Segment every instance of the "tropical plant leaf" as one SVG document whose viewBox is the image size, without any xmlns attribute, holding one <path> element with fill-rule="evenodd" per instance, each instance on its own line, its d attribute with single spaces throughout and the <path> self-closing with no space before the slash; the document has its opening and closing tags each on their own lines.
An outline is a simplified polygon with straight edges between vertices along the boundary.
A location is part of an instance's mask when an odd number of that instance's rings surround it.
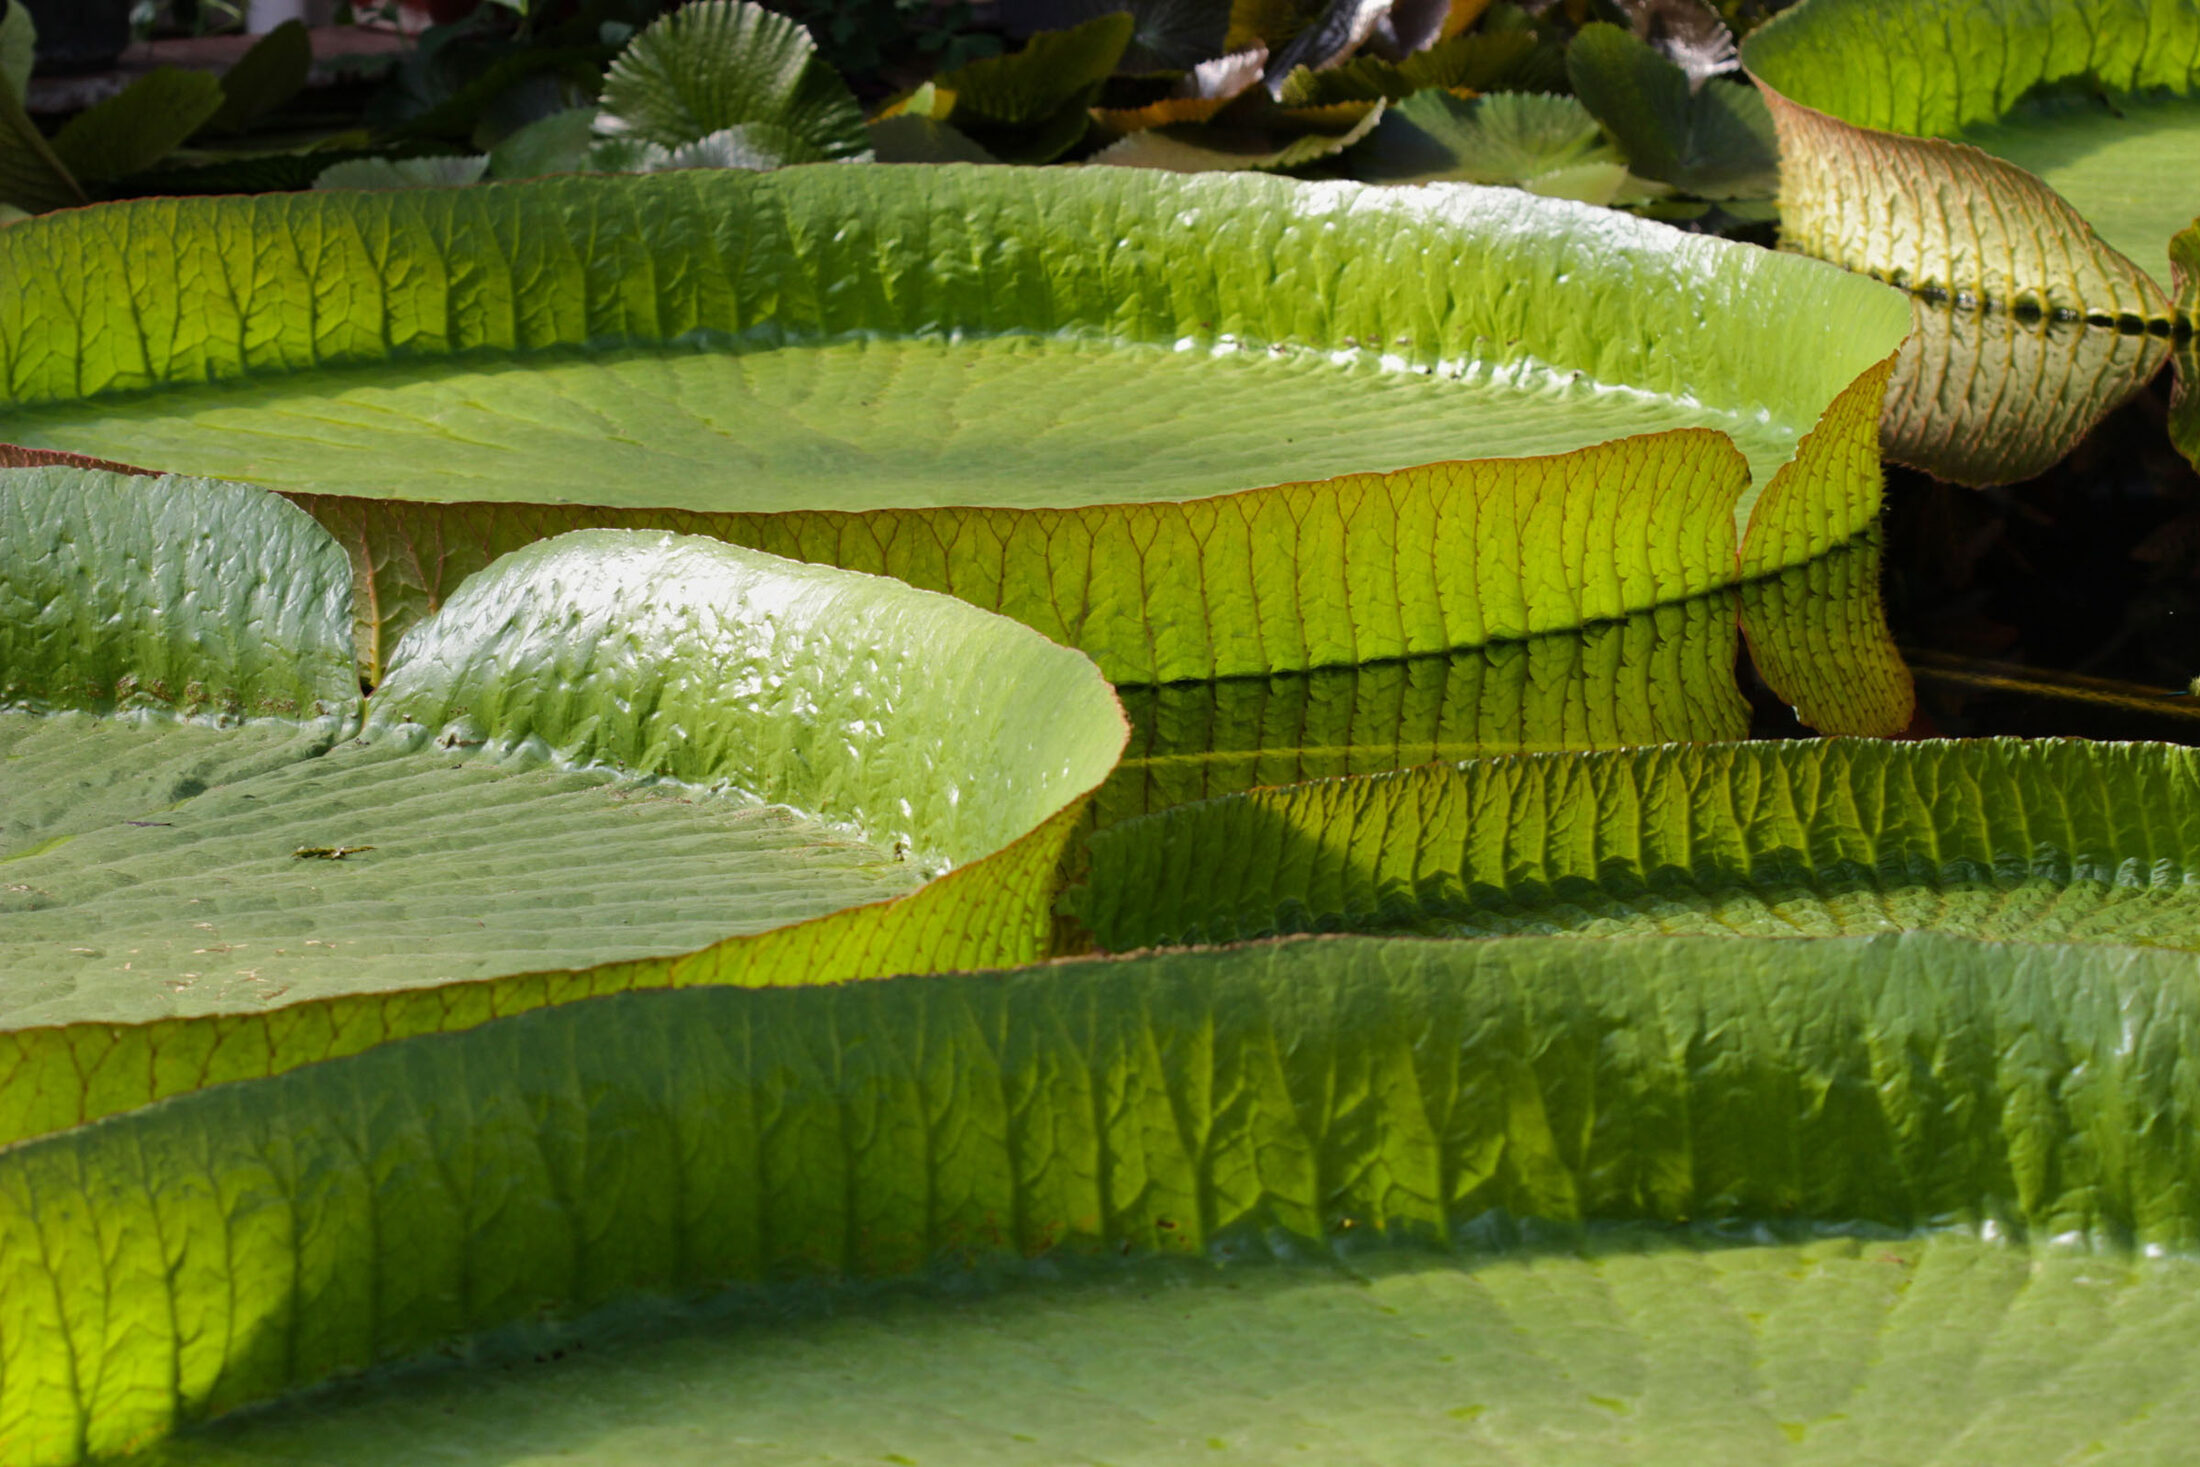
<svg viewBox="0 0 2200 1467">
<path fill-rule="evenodd" d="M 1228 0 L 1087 0 L 1007 0 L 1001 7 L 1002 22 L 1012 36 L 1026 37 L 1041 33 L 1069 30 L 1116 11 L 1132 15 L 1134 31 L 1117 64 L 1119 70 L 1131 74 L 1188 70 L 1225 54 L 1231 10 Z"/>
<path fill-rule="evenodd" d="M 811 37 L 795 20 L 742 0 L 699 0 L 668 13 L 632 38 L 604 78 L 599 129 L 672 149 L 741 124 L 764 124 L 783 129 L 800 141 L 806 157 L 821 160 L 863 157 L 869 149 L 861 111 L 842 79 L 819 57 Z"/>
<path fill-rule="evenodd" d="M 1224 941 L 1291 931 L 1375 930 L 1456 936 L 1527 931 L 1599 935 L 1704 932 L 1793 937 L 1928 928 L 1969 936 L 2200 947 L 2200 752 L 2176 746 L 1996 740 L 1904 743 L 1828 739 L 1497 759 L 1244 794 L 1125 822 L 1094 836 L 1090 885 L 1076 895 L 1078 916 L 1103 947 L 1118 951 L 1169 941 Z"/>
<path fill-rule="evenodd" d="M 342 550 L 308 518 L 275 496 L 241 486 L 169 480 L 146 483 L 115 474 L 60 467 L 0 468 L 0 709 L 194 718 L 356 722 L 359 698 L 351 639 L 351 573 Z M 38 795 L 11 780 L 9 793 Z M 11 826 L 10 853 L 22 847 Z"/>
<path fill-rule="evenodd" d="M 9 526 L 0 592 L 11 713 L 0 714 L 10 778 L 0 806 L 8 884 L 0 898 L 2 1136 L 105 1112 L 210 1081 L 185 1058 L 258 1031 L 247 1074 L 385 1037 L 611 986 L 673 981 L 782 981 L 866 974 L 867 947 L 997 945 L 1037 957 L 1049 939 L 1047 872 L 1024 867 L 1060 855 L 1056 833 L 1027 855 L 1007 849 L 1078 814 L 1122 746 L 1120 711 L 1090 663 L 1010 623 L 887 580 L 775 559 L 713 540 L 593 530 L 533 544 L 473 579 L 407 638 L 360 720 L 349 642 L 350 573 L 341 550 L 296 509 L 254 489 L 54 468 L 0 470 L 0 522 Z M 151 1072 L 53 1089 L 58 1076 L 115 1043 L 157 1055 Z M 271 716 L 240 731 L 205 720 Z"/>
<path fill-rule="evenodd" d="M 2091 0 L 2040 10 L 2009 0 L 1938 0 L 1892 8 L 1857 0 L 1808 0 L 1756 31 L 1744 47 L 1744 61 L 1766 92 L 1782 137 L 1784 236 L 1796 247 L 1916 289 L 1937 289 L 1962 300 L 2103 319 L 2165 317 L 2165 243 L 2194 212 L 2185 177 L 2200 112 L 2189 96 L 2200 83 L 2200 6 L 2176 0 L 2141 7 Z"/>
<path fill-rule="evenodd" d="M 1096 165 L 1167 170 L 1184 173 L 1250 170 L 1284 170 L 1299 167 L 1343 153 L 1376 130 L 1386 105 L 1378 102 L 1343 132 L 1310 131 L 1287 138 L 1267 130 L 1223 125 L 1151 127 L 1138 131 L 1094 155 L 1090 162 Z"/>
<path fill-rule="evenodd" d="M 39 213 L 89 202 L 80 184 L 54 154 L 52 147 L 12 92 L 0 93 L 0 201 L 25 213 Z"/>
<path fill-rule="evenodd" d="M 1533 33 L 1502 30 L 1459 35 L 1395 63 L 1372 56 L 1358 56 L 1328 71 L 1295 70 L 1285 80 L 1280 99 L 1286 106 L 1310 106 L 1357 100 L 1402 100 L 1428 88 L 1477 92 L 1493 90 L 1508 82 L 1537 44 Z"/>
<path fill-rule="evenodd" d="M 1769 198 L 1779 190 L 1779 154 L 1775 129 L 1762 97 L 1748 84 L 1705 84 L 1618 26 L 1596 23 L 1583 27 L 1568 50 L 1568 68 L 1576 97 L 1618 143 L 1633 173 L 1672 185 L 1687 194 L 1706 199 Z"/>
<path fill-rule="evenodd" d="M 895 164 L 996 163 L 1001 161 L 948 124 L 911 112 L 869 123 L 874 156 L 877 162 Z"/>
<path fill-rule="evenodd" d="M 345 496 L 298 496 L 369 571 L 376 591 L 363 605 L 369 669 L 380 665 L 389 632 L 435 605 L 455 578 L 505 550 L 579 525 L 604 523 L 714 535 L 796 558 L 840 564 L 951 592 L 1088 651 L 1116 681 L 1140 683 L 1345 664 L 1532 635 L 1699 593 L 1733 574 L 1732 505 L 1745 488 L 1745 468 L 1713 434 L 1682 432 L 1549 458 L 1463 464 L 1282 486 L 1173 505 L 1125 505 L 1066 511 L 933 510 L 739 515 L 495 505 L 391 505 Z M 1536 573 L 1540 546 L 1557 546 L 1561 564 L 1595 564 L 1599 573 L 1578 588 Z M 1143 606 L 1132 616 L 1098 617 L 1085 607 Z M 1648 541 L 1661 549 L 1646 559 L 1630 548 Z"/>
<path fill-rule="evenodd" d="M 564 109 L 518 129 L 500 140 L 490 152 L 489 175 L 499 180 L 520 179 L 588 171 L 597 110 L 591 106 Z"/>
<path fill-rule="evenodd" d="M 1456 180 L 1487 184 L 1520 185 L 1547 174 L 1580 166 L 1624 163 L 1605 140 L 1597 120 L 1575 98 L 1510 92 L 1464 100 L 1438 89 L 1415 94 L 1388 111 L 1385 122 L 1351 160 L 1356 176 L 1369 181 L 1399 183 Z"/>
<path fill-rule="evenodd" d="M 1089 650 L 1119 682 L 1263 673 L 1454 649 L 1614 616 L 1813 558 L 1872 522 L 1881 493 L 1875 434 L 1883 370 L 1909 323 L 1900 295 L 1822 266 L 1507 192 L 1393 191 L 1124 169 L 841 168 L 529 182 L 499 188 L 137 203 L 0 236 L 0 346 L 9 433 L 32 445 L 299 492 L 356 553 L 371 615 L 361 646 L 371 672 L 399 632 L 469 572 L 546 530 L 600 523 L 701 530 L 950 591 Z M 1250 486 L 1486 455 L 1504 457 L 1255 492 Z M 310 316 L 252 305 L 281 298 L 330 302 Z M 1497 507 L 1526 536 L 1470 528 Z M 1616 534 L 1603 559 L 1555 546 Z M 1739 566 L 1718 518 L 1748 522 Z M 908 273 L 909 239 L 923 237 L 927 270 Z M 1773 314 L 1791 325 L 1778 335 L 1742 328 Z"/>
<path fill-rule="evenodd" d="M 220 82 L 209 73 L 164 67 L 144 75 L 120 93 L 77 114 L 50 139 L 53 155 L 78 179 L 96 182 L 121 178 L 147 169 L 172 152 L 221 109 L 224 95 Z"/>
<path fill-rule="evenodd" d="M 841 1452 L 954 1461 L 1173 1458 L 1184 1440 L 1237 1439 L 1262 1459 L 1327 1443 L 1411 1463 L 1568 1436 L 1619 1462 L 1895 1456 L 1944 1440 L 2016 1459 L 2119 1443 L 2127 1460 L 2172 1460 L 2200 1416 L 2181 1368 L 2191 1344 L 2194 1104 L 2184 1062 L 2200 1035 L 2190 957 L 2121 949 L 2024 948 L 1912 934 L 1867 940 L 1430 943 L 1338 939 L 776 993 L 650 993 L 558 1009 L 201 1094 L 0 1153 L 0 1421 L 11 1461 L 34 1467 L 151 1443 L 206 1416 L 502 1326 L 474 1358 L 176 1439 L 169 1462 L 412 1460 L 425 1442 L 461 1461 L 506 1459 L 582 1424 L 593 1455 L 653 1455 L 738 1436 L 783 1461 Z M 665 1305 L 586 1318 L 625 1299 L 721 1284 L 750 1287 L 664 1340 Z M 917 1274 L 899 1295 L 758 1289 L 775 1281 Z M 847 1408 L 849 1374 L 911 1414 Z M 1303 1389 L 1309 1367 L 1351 1403 L 1311 1410 Z M 1004 1372 L 967 1412 L 958 1385 L 988 1367 Z M 1246 1346 L 1303 1319 L 1277 1362 Z M 1023 1286 L 989 1301 L 972 1284 L 1005 1275 Z M 1114 1361 L 1165 1335 L 1161 1359 Z"/>
<path fill-rule="evenodd" d="M 1297 70 L 1321 71 L 1339 65 L 1354 54 L 1391 10 L 1392 0 L 1329 0 L 1318 16 L 1281 46 L 1272 47 L 1267 82 L 1271 96 L 1280 100 L 1286 80 Z"/>
<path fill-rule="evenodd" d="M 220 79 L 223 100 L 220 107 L 202 126 L 209 133 L 228 134 L 238 133 L 298 95 L 306 87 L 314 57 L 310 37 L 303 21 L 290 20 L 265 33 Z"/>
<path fill-rule="evenodd" d="M 1891 455 L 1964 483 L 1995 483 L 2035 472 L 2140 386 L 2161 343 L 2104 337 L 2173 334 L 2163 245 L 2200 200 L 2185 186 L 2186 158 L 2200 139 L 2200 8 L 2184 0 L 2137 8 L 2090 0 L 2039 12 L 2002 0 L 1942 0 L 1902 7 L 1810 0 L 1752 34 L 1743 56 L 1767 96 L 1782 141 L 1782 239 L 1795 247 L 1919 292 L 1921 328 L 1892 384 L 1886 428 Z"/>
<path fill-rule="evenodd" d="M 953 98 L 944 111 L 935 110 L 928 115 L 953 122 L 963 130 L 1040 128 L 1072 103 L 1083 106 L 1090 93 L 1115 70 L 1136 24 L 1129 12 L 1109 12 L 1068 30 L 1039 33 L 1016 53 L 977 60 L 932 78 L 936 92 Z"/>
<path fill-rule="evenodd" d="M 0 15 L 0 87 L 20 105 L 27 96 L 29 80 L 35 63 L 36 26 L 27 6 L 10 3 Z"/>
<path fill-rule="evenodd" d="M 1169 96 L 1139 107 L 1096 107 L 1093 111 L 1094 120 L 1112 132 L 1127 133 L 1174 123 L 1196 123 L 1210 120 L 1263 79 L 1266 62 L 1266 47 L 1258 46 L 1228 54 L 1194 67 L 1171 88 Z"/>
<path fill-rule="evenodd" d="M 314 178 L 315 189 L 360 189 L 373 190 L 436 188 L 468 185 L 480 181 L 492 165 L 489 155 L 455 155 L 391 159 L 378 156 L 332 163 Z"/>
</svg>

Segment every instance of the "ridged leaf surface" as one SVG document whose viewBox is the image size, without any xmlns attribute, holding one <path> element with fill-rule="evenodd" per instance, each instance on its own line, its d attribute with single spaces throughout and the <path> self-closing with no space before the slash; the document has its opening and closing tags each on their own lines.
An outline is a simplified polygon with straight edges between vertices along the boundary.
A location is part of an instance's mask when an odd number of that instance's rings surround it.
<svg viewBox="0 0 2200 1467">
<path fill-rule="evenodd" d="M 638 511 L 727 515 L 715 533 L 964 593 L 1091 651 L 1118 681 L 1260 673 L 1442 650 L 1618 615 L 1734 579 L 1718 519 L 1750 524 L 1749 572 L 1798 563 L 1856 533 L 1877 509 L 1875 369 L 1906 329 L 1895 296 L 1816 265 L 1515 193 L 1158 176 L 1149 171 L 834 166 L 628 178 L 560 178 L 466 190 L 142 203 L 55 219 L 0 236 L 0 272 L 26 286 L 0 305 L 0 384 L 9 439 L 158 469 L 199 470 L 348 503 L 365 539 L 417 539 L 425 604 L 374 594 L 370 672 L 401 628 L 442 596 L 440 544 L 478 545 L 483 502 L 509 504 L 497 549 L 535 520 L 594 523 Z M 1365 470 L 1351 569 L 1375 586 L 1435 577 L 1436 595 L 1274 595 L 1340 561 L 1345 528 L 1318 515 L 1244 588 L 1248 544 L 1229 524 L 1299 519 L 1293 498 L 1244 491 Z M 1504 551 L 1414 563 L 1430 529 L 1490 512 L 1538 525 Z M 1801 538 L 1756 535 L 1752 506 L 1801 496 L 1814 528 Z M 1564 605 L 1557 621 L 1503 617 L 1524 584 Z M 1566 539 L 1574 520 L 1623 527 L 1609 551 Z M 1731 436 L 1747 470 L 1705 434 L 1614 441 L 1688 427 Z M 1792 325 L 1777 338 L 1741 324 L 1774 316 Z"/>
<path fill-rule="evenodd" d="M 0 550 L 16 673 L 40 696 L 0 717 L 0 862 L 0 1136 L 17 1137 L 221 1078 L 234 1063 L 260 1074 L 416 1028 L 442 1028 L 566 995 L 674 979 L 673 958 L 692 981 L 791 981 L 905 970 L 965 948 L 1033 958 L 1047 943 L 1052 857 L 1122 745 L 1121 713 L 1090 661 L 950 598 L 699 538 L 597 529 L 529 545 L 477 576 L 409 637 L 361 717 L 348 644 L 349 575 L 339 548 L 293 507 L 254 488 L 50 467 L 0 471 L 0 519 L 20 526 Z M 915 901 L 881 905 L 954 868 Z M 272 699 L 287 716 L 236 722 Z"/>
<path fill-rule="evenodd" d="M 1719 933 L 1810 937 L 1926 928 L 1974 936 L 2200 947 L 2200 754 L 2180 746 L 2008 740 L 1894 743 L 1829 739 L 1505 758 L 1251 792 L 1126 822 L 1094 837 L 1091 885 L 1079 894 L 1081 917 L 1103 946 L 1118 951 L 1161 942 L 1226 941 L 1278 932 L 1353 930 L 1453 935 Z"/>
<path fill-rule="evenodd" d="M 1871 1443 L 1976 1429 L 2003 1436 L 2052 1389 L 2036 1442 L 2161 1441 L 2195 1409 L 2174 1370 L 2095 1374 L 2079 1343 L 2120 1364 L 2175 1350 L 2193 1329 L 2191 1264 L 2146 1259 L 2200 1243 L 2187 1051 L 2200 1037 L 2200 996 L 2184 954 L 1986 944 L 1913 934 L 1872 940 L 1436 943 L 1335 939 L 991 974 L 784 991 L 631 995 L 384 1048 L 256 1084 L 212 1090 L 0 1154 L 0 1444 L 25 1467 L 150 1443 L 180 1423 L 485 1330 L 670 1288 L 916 1272 L 941 1285 L 1028 1254 L 1049 1260 L 1024 1315 L 1076 1319 L 1084 1413 L 1048 1414 L 1070 1361 L 1024 1348 L 1040 1386 L 1007 1432 L 985 1396 L 968 1415 L 938 1408 L 885 1451 L 962 1460 L 1152 1459 L 1154 1422 L 1178 1441 L 1244 1428 L 1240 1395 L 1138 1394 L 1158 1362 L 1109 1359 L 1161 1327 L 1138 1286 L 1064 1288 L 1063 1273 L 1149 1252 L 1209 1260 L 1169 1313 L 1257 1394 L 1279 1309 L 1327 1319 L 1292 1355 L 1313 1369 L 1340 1353 L 1382 1384 L 1366 1427 L 1403 1434 L 1379 1461 L 1457 1461 L 1489 1431 L 1559 1437 L 1584 1418 L 1619 1461 L 1700 1461 L 1707 1444 L 1758 1447 L 1754 1460 L 1855 1460 Z M 742 1385 L 726 1388 L 729 1347 L 570 1354 L 546 1376 L 626 1452 L 748 1420 L 763 1448 L 820 1412 L 818 1457 L 893 1424 L 804 1377 L 826 1338 L 867 1402 L 901 1400 L 1000 1356 L 986 1335 L 1017 1307 L 915 1297 L 896 1325 L 795 1323 L 768 1307 L 741 1341 Z M 247 1420 L 206 1449 L 288 1448 L 307 1461 L 363 1461 L 403 1440 L 416 1400 L 363 1413 Z M 472 1389 L 464 1406 L 428 1387 L 463 1423 L 441 1446 L 507 1450 L 561 1410 L 514 1385 Z M 1350 1289 L 1318 1267 L 1291 1276 L 1231 1261 L 1316 1256 L 1330 1247 L 1359 1275 Z M 1354 1411 L 1349 1383 L 1326 1383 L 1272 1433 Z M 1576 1229 L 1674 1227 L 1710 1227 L 1694 1248 Z M 1386 1242 L 1448 1243 L 1454 1262 L 1358 1256 Z M 1899 1242 L 1906 1230 L 1953 1225 L 2007 1242 Z M 1437 1366 L 1451 1366 L 1437 1415 L 1413 1405 Z M 1538 1257 L 1506 1254 L 1526 1233 L 1559 1244 Z M 1594 1412 L 1644 1415 L 1619 1438 Z"/>
</svg>

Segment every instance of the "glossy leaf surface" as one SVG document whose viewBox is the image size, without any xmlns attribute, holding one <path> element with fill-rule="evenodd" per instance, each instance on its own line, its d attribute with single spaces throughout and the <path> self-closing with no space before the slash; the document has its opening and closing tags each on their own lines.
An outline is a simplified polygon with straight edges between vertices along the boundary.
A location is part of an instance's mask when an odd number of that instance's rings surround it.
<svg viewBox="0 0 2200 1467">
<path fill-rule="evenodd" d="M 988 859 L 1076 812 L 1121 749 L 1121 714 L 1091 663 L 1010 623 L 899 584 L 693 538 L 592 530 L 532 544 L 476 576 L 409 636 L 362 716 L 347 638 L 351 589 L 343 553 L 307 518 L 262 490 L 46 468 L 0 471 L 0 507 L 12 528 L 0 569 L 13 712 L 0 713 L 9 776 L 0 804 L 8 883 L 0 901 L 0 1021 L 9 1054 L 0 1133 L 25 1134 L 77 1102 L 88 1115 L 192 1084 L 189 1055 L 217 1035 L 269 1024 L 278 1038 L 246 1063 L 287 1067 L 330 1040 L 330 1005 L 389 1018 L 393 994 L 420 991 L 424 1017 L 544 1001 L 536 975 L 586 969 L 580 988 L 672 979 L 667 960 L 697 953 L 718 982 L 808 976 L 752 963 L 744 934 L 787 933 L 781 947 L 850 942 L 852 956 L 960 910 L 976 926 L 951 938 L 1036 953 L 1045 941 L 1047 853 Z M 79 1065 L 86 1046 L 167 1049 L 178 1068 L 123 1076 L 114 1102 Z M 924 893 L 933 913 L 890 902 L 951 867 L 958 877 Z"/>
</svg>

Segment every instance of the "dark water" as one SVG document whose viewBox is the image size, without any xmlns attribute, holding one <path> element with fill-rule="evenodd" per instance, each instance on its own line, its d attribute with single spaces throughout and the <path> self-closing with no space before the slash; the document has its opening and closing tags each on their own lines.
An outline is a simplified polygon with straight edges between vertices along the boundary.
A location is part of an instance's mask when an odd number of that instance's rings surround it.
<svg viewBox="0 0 2200 1467">
<path fill-rule="evenodd" d="M 1956 486 L 1890 464 L 1887 485 L 1885 591 L 1889 621 L 1917 679 L 1921 734 L 2059 736 L 2200 742 L 2200 699 L 2190 691 L 2200 672 L 2200 474 L 2171 447 L 2164 427 L 2171 382 L 2166 373 L 2136 399 L 2106 418 L 2061 465 L 2028 482 L 1983 491 Z M 1777 710 L 1760 714 L 1760 732 L 1779 732 Z"/>
</svg>

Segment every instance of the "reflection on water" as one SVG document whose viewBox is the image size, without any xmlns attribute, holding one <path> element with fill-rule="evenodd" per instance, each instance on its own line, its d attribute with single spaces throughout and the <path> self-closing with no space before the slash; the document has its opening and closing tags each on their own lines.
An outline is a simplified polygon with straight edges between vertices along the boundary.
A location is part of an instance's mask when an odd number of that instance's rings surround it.
<svg viewBox="0 0 2200 1467">
<path fill-rule="evenodd" d="M 1804 565 L 1745 585 L 1740 592 L 1742 626 L 1757 673 L 1804 727 L 1826 735 L 1893 736 L 1910 727 L 1916 708 L 1912 679 L 1889 629 L 1882 594 L 1883 534 L 1876 526 L 1861 537 Z"/>
<path fill-rule="evenodd" d="M 1951 481 L 1978 486 L 2012 482 L 2038 475 L 2066 456 L 2091 427 L 2145 386 L 2171 352 L 2168 337 L 2049 317 L 2027 319 L 2000 309 L 1977 311 L 1913 296 L 1913 330 L 1898 358 L 1882 418 L 1883 448 L 1889 457 Z"/>
<path fill-rule="evenodd" d="M 1734 675 L 1744 629 L 1760 675 L 1805 725 L 1826 733 L 1893 734 L 1908 726 L 1912 699 L 1909 677 L 1886 629 L 1879 589 L 1881 549 L 1876 532 L 1783 575 L 1574 631 L 1455 653 L 1292 674 L 1118 689 L 1133 727 L 1129 748 L 1097 801 L 1098 824 L 1251 788 L 1505 754 L 1739 739 L 1750 732 L 1750 710 Z"/>
</svg>

